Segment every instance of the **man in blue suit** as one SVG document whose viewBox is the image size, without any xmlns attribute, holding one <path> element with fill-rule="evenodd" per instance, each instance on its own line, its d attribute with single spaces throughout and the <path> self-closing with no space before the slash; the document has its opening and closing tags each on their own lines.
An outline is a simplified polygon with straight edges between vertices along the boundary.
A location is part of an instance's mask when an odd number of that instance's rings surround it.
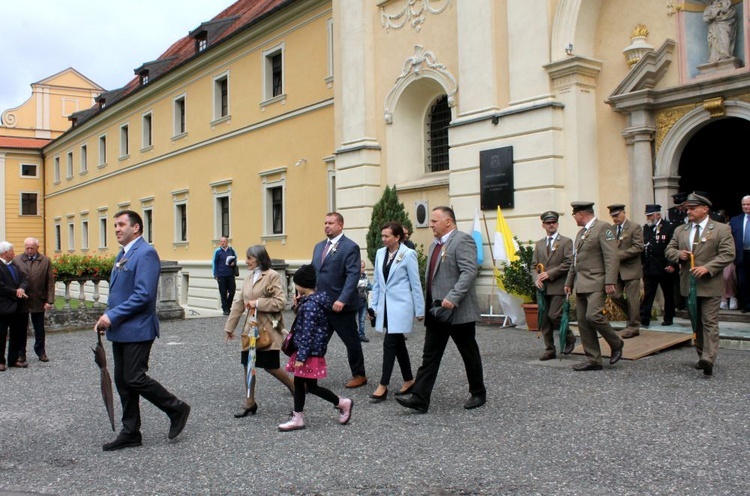
<svg viewBox="0 0 750 496">
<path fill-rule="evenodd" d="M 344 218 L 337 211 L 326 214 L 325 223 L 325 232 L 328 239 L 317 244 L 313 249 L 312 262 L 317 274 L 317 290 L 326 292 L 333 304 L 327 315 L 329 327 L 329 340 L 335 330 L 346 346 L 349 363 L 353 377 L 344 385 L 348 388 L 355 388 L 367 384 L 363 353 L 356 318 L 360 303 L 357 288 L 360 272 L 360 249 L 358 245 L 343 234 Z"/>
<path fill-rule="evenodd" d="M 750 311 L 750 195 L 741 198 L 742 214 L 732 217 L 729 222 L 735 245 L 735 263 L 737 279 L 739 288 L 739 300 L 742 312 L 745 313 Z"/>
<path fill-rule="evenodd" d="M 178 399 L 160 384 L 147 375 L 150 351 L 154 340 L 159 334 L 159 324 L 156 309 L 157 290 L 160 271 L 160 262 L 158 254 L 142 237 L 143 221 L 137 212 L 126 210 L 115 213 L 115 234 L 118 242 L 123 248 L 117 257 L 111 276 L 107 311 L 98 320 L 94 330 L 105 334 L 112 343 L 114 362 L 114 379 L 122 404 L 122 429 L 115 440 L 102 446 L 105 452 L 141 445 L 139 400 L 141 396 L 166 413 L 170 419 L 169 440 L 174 439 L 184 429 L 191 407 Z"/>
</svg>

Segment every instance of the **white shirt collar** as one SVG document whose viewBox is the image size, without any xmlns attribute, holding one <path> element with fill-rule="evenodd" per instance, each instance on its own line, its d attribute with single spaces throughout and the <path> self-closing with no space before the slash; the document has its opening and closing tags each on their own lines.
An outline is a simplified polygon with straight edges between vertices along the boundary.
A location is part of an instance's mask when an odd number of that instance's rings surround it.
<svg viewBox="0 0 750 496">
<path fill-rule="evenodd" d="M 133 245 L 141 236 L 138 236 L 130 242 L 124 246 L 123 247 L 124 254 L 128 254 L 127 253 Z"/>
<path fill-rule="evenodd" d="M 454 230 L 455 230 L 455 228 L 450 231 L 442 236 L 440 239 L 440 244 L 445 244 Z"/>
<path fill-rule="evenodd" d="M 343 230 L 339 235 L 333 238 L 329 238 L 331 245 L 338 243 L 343 236 L 344 235 Z"/>
</svg>

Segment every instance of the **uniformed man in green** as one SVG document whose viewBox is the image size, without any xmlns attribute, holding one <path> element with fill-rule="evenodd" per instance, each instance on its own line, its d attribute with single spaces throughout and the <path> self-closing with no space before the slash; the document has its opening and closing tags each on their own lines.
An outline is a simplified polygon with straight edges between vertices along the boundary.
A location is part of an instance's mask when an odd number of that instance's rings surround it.
<svg viewBox="0 0 750 496">
<path fill-rule="evenodd" d="M 615 235 L 610 224 L 596 218 L 592 202 L 577 201 L 571 203 L 573 218 L 581 228 L 574 240 L 574 259 L 565 284 L 565 294 L 570 294 L 575 290 L 577 319 L 582 343 L 587 360 L 573 368 L 578 371 L 602 370 L 602 360 L 597 331 L 611 347 L 610 364 L 615 364 L 622 356 L 624 342 L 613 329 L 603 313 L 607 295 L 614 294 L 618 276 L 619 265 Z"/>
<path fill-rule="evenodd" d="M 639 335 L 640 327 L 640 289 L 642 274 L 642 255 L 644 248 L 644 238 L 641 226 L 627 219 L 625 205 L 621 204 L 608 205 L 609 212 L 612 219 L 616 238 L 619 262 L 619 274 L 616 289 L 611 299 L 627 316 L 627 328 L 619 335 L 624 339 L 632 338 Z"/>
<path fill-rule="evenodd" d="M 694 368 L 701 369 L 706 376 L 712 375 L 719 344 L 718 318 L 724 288 L 723 271 L 726 266 L 733 262 L 735 255 L 734 239 L 729 225 L 709 219 L 709 208 L 712 204 L 706 197 L 692 192 L 684 204 L 687 208 L 687 218 L 689 222 L 676 228 L 665 253 L 668 260 L 680 264 L 680 282 L 682 296 L 688 296 L 691 275 L 696 278 L 697 312 L 695 329 L 696 347 L 699 359 Z"/>
<path fill-rule="evenodd" d="M 561 235 L 558 231 L 559 213 L 552 211 L 547 211 L 540 216 L 545 233 L 545 237 L 536 242 L 532 258 L 532 267 L 534 271 L 535 284 L 538 289 L 543 289 L 545 295 L 546 311 L 539 323 L 540 332 L 544 340 L 545 350 L 539 359 L 543 361 L 556 358 L 556 350 L 554 340 L 553 329 L 560 327 L 565 296 L 564 288 L 568 272 L 573 261 L 573 244 L 571 239 Z M 573 333 L 569 331 L 563 351 L 564 356 L 572 353 L 575 346 L 576 339 Z"/>
</svg>

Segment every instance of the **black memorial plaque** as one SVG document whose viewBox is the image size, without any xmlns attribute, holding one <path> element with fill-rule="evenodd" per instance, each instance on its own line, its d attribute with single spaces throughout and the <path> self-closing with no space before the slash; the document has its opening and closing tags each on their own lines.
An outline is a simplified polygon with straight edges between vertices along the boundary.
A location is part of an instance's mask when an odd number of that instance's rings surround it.
<svg viewBox="0 0 750 496">
<path fill-rule="evenodd" d="M 514 207 L 513 146 L 509 146 L 480 152 L 480 202 L 482 210 L 493 210 L 499 206 L 504 209 Z"/>
</svg>

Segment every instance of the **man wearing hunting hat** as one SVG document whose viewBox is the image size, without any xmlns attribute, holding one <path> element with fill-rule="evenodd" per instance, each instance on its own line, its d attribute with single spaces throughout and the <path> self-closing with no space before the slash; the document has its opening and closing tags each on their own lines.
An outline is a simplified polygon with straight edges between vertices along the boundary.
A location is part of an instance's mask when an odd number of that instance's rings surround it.
<svg viewBox="0 0 750 496">
<path fill-rule="evenodd" d="M 587 360 L 573 368 L 578 371 L 602 370 L 602 358 L 597 333 L 601 334 L 611 349 L 610 362 L 612 366 L 621 359 L 624 343 L 614 330 L 603 313 L 606 296 L 614 294 L 617 282 L 619 265 L 616 240 L 612 227 L 607 223 L 594 216 L 593 202 L 578 201 L 571 203 L 574 219 L 581 228 L 574 240 L 574 251 L 573 264 L 568 274 L 565 286 L 565 294 L 571 294 L 575 288 L 576 300 L 576 311 L 581 339 Z"/>
<path fill-rule="evenodd" d="M 723 269 L 734 261 L 735 253 L 734 241 L 731 230 L 727 224 L 714 221 L 709 218 L 709 210 L 712 204 L 705 196 L 691 193 L 685 203 L 689 223 L 676 229 L 675 233 L 666 250 L 667 259 L 680 265 L 681 291 L 684 296 L 688 296 L 691 274 L 696 280 L 697 304 L 694 329 L 696 338 L 696 349 L 699 359 L 694 368 L 701 369 L 706 376 L 712 375 L 719 344 L 718 316 L 724 289 Z"/>
<path fill-rule="evenodd" d="M 538 358 L 543 361 L 552 359 L 556 357 L 553 329 L 559 328 L 562 315 L 562 310 L 565 294 L 564 288 L 567 275 L 573 260 L 573 244 L 571 239 L 557 233 L 559 214 L 553 211 L 548 211 L 541 214 L 542 226 L 546 233 L 545 237 L 536 242 L 532 258 L 532 269 L 536 287 L 545 291 L 546 312 L 539 324 L 540 332 L 544 338 L 545 352 Z M 567 336 L 566 343 L 563 354 L 568 355 L 574 350 L 576 339 L 571 331 Z"/>
<path fill-rule="evenodd" d="M 622 310 L 627 315 L 627 327 L 620 336 L 625 339 L 631 338 L 639 335 L 640 327 L 640 283 L 642 275 L 642 268 L 641 257 L 643 250 L 643 232 L 641 226 L 627 219 L 625 205 L 621 204 L 608 205 L 609 212 L 613 221 L 618 250 L 619 266 L 618 279 L 615 293 L 611 297 L 612 302 Z"/>
</svg>

